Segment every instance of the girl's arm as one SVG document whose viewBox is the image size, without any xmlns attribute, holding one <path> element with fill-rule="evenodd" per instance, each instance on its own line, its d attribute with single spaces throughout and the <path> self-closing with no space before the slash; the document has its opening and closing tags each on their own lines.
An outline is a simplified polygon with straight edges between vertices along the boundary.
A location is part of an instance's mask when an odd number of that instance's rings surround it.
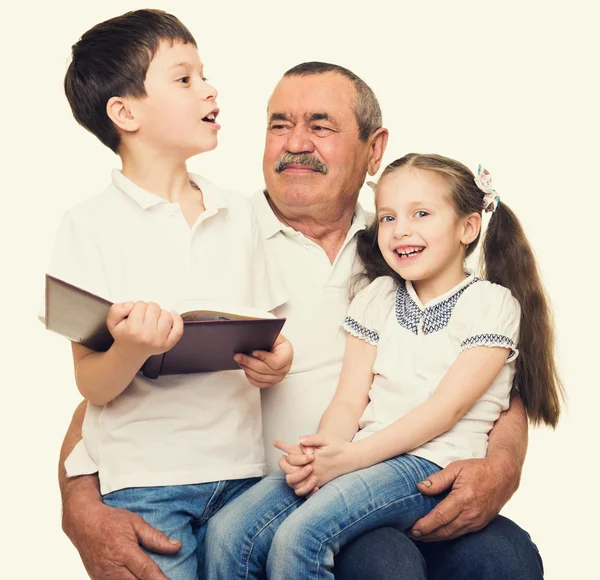
<svg viewBox="0 0 600 580">
<path fill-rule="evenodd" d="M 510 352 L 507 348 L 482 346 L 463 351 L 458 357 L 429 399 L 384 429 L 358 442 L 353 444 L 356 465 L 356 469 L 365 468 L 414 449 L 452 428 L 486 391 L 492 383 L 505 363 Z"/>
<path fill-rule="evenodd" d="M 373 366 L 376 357 L 377 347 L 351 335 L 347 335 L 346 345 L 342 369 L 337 390 L 330 404 L 327 408 L 320 422 L 318 433 L 347 441 L 351 441 L 358 430 L 358 422 L 369 402 L 368 394 L 373 381 Z"/>
</svg>

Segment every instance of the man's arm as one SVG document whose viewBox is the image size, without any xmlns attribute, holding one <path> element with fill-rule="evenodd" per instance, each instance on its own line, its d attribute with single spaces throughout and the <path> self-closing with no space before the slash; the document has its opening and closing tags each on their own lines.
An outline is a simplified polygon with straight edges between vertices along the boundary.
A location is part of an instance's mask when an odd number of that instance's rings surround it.
<svg viewBox="0 0 600 580">
<path fill-rule="evenodd" d="M 487 458 L 456 461 L 418 485 L 419 490 L 426 495 L 436 495 L 451 488 L 450 493 L 427 515 L 416 522 L 410 531 L 413 538 L 425 541 L 435 541 L 455 538 L 467 533 L 478 531 L 487 525 L 498 513 L 518 488 L 528 443 L 527 416 L 522 402 L 518 394 L 512 396 L 509 409 L 500 416 L 489 435 Z"/>
<path fill-rule="evenodd" d="M 82 426 L 87 403 L 83 401 L 78 407 L 75 412 L 61 448 L 59 466 L 59 482 L 63 504 L 62 524 L 63 530 L 78 550 L 89 576 L 94 580 L 167 580 L 153 560 L 142 551 L 140 544 L 149 550 L 165 554 L 175 553 L 181 548 L 180 542 L 172 541 L 166 536 L 146 523 L 140 516 L 127 511 L 107 506 L 103 503 L 96 474 L 67 478 L 64 466 L 65 460 L 82 437 Z"/>
</svg>

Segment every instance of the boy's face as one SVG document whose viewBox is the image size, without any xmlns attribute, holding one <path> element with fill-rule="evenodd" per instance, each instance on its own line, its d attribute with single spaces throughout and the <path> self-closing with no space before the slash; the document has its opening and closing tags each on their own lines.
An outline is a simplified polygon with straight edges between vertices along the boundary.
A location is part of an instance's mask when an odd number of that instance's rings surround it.
<svg viewBox="0 0 600 580">
<path fill-rule="evenodd" d="M 217 90 L 204 80 L 203 66 L 196 48 L 191 44 L 176 42 L 171 46 L 169 42 L 163 40 L 149 66 L 145 81 L 146 97 L 131 100 L 131 109 L 138 123 L 136 139 L 165 155 L 185 159 L 202 152 L 214 149 L 217 144 L 217 133 L 221 126 L 214 121 L 219 111 L 216 102 Z"/>
</svg>

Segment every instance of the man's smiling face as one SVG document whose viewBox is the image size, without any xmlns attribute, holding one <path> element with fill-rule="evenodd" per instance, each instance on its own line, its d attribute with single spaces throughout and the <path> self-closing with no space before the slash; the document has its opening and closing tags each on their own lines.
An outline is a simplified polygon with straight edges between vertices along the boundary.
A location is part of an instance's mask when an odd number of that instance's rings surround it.
<svg viewBox="0 0 600 580">
<path fill-rule="evenodd" d="M 263 169 L 267 190 L 276 205 L 311 206 L 334 203 L 340 200 L 355 199 L 365 179 L 369 158 L 369 141 L 361 141 L 354 110 L 356 91 L 352 81 L 338 73 L 326 73 L 284 77 L 276 87 L 269 102 L 267 135 L 263 160 Z"/>
</svg>

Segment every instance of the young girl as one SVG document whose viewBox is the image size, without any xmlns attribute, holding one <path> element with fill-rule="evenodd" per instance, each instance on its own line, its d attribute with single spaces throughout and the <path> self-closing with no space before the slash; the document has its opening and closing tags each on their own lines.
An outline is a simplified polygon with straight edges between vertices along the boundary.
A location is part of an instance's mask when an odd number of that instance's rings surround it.
<svg viewBox="0 0 600 580">
<path fill-rule="evenodd" d="M 320 424 L 318 434 L 302 438 L 301 443 L 313 455 L 311 476 L 291 490 L 282 476 L 268 477 L 212 519 L 208 529 L 207 579 L 259 578 L 266 572 L 270 579 L 331 579 L 334 556 L 344 544 L 373 528 L 391 524 L 408 528 L 441 500 L 419 494 L 416 484 L 455 460 L 486 456 L 488 434 L 500 413 L 508 408 L 511 388 L 518 389 L 532 423 L 558 424 L 562 387 L 553 358 L 553 331 L 550 314 L 531 249 L 516 217 L 493 191 L 489 174 L 480 168 L 477 178 L 459 162 L 436 155 L 409 154 L 387 166 L 376 188 L 377 219 L 359 240 L 359 253 L 369 285 L 355 296 L 343 325 L 348 337 L 339 387 Z M 478 246 L 483 211 L 492 213 L 482 252 L 485 280 L 465 271 L 465 260 Z"/>
</svg>

